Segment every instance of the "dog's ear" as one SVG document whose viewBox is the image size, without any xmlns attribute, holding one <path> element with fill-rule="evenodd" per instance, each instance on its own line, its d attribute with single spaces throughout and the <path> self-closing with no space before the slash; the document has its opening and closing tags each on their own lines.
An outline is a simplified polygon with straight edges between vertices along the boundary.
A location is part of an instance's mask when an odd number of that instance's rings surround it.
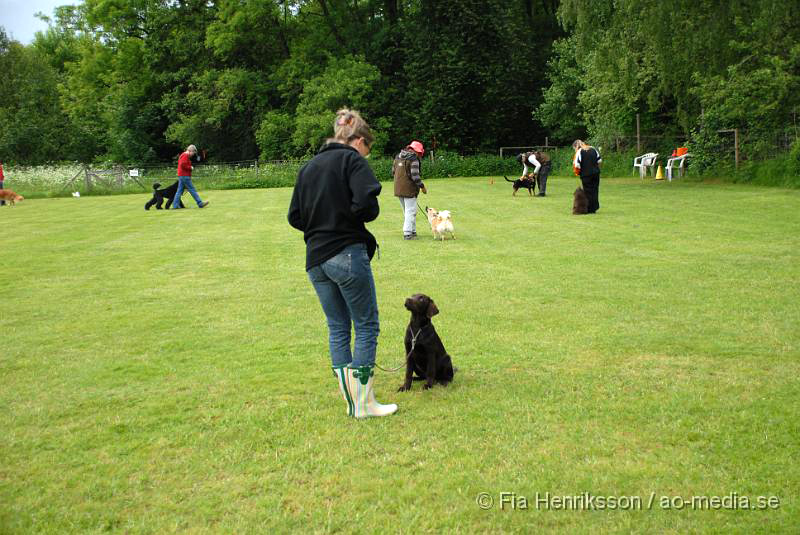
<svg viewBox="0 0 800 535">
<path fill-rule="evenodd" d="M 427 316 L 428 318 L 432 318 L 434 316 L 439 313 L 439 311 L 436 305 L 433 300 L 430 300 L 427 311 Z"/>
</svg>

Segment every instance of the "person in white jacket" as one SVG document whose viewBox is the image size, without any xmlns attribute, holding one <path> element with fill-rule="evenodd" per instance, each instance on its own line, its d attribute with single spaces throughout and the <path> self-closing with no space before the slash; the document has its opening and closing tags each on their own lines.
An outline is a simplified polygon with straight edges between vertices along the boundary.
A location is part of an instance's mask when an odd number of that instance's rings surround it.
<svg viewBox="0 0 800 535">
<path fill-rule="evenodd" d="M 536 179 L 539 190 L 537 196 L 542 197 L 546 196 L 546 183 L 551 169 L 552 163 L 548 154 L 540 151 L 534 151 L 530 152 L 522 153 L 517 156 L 517 160 L 523 165 L 523 173 L 520 178 L 526 177 L 529 172 L 529 166 L 533 166 L 533 174 Z"/>
</svg>

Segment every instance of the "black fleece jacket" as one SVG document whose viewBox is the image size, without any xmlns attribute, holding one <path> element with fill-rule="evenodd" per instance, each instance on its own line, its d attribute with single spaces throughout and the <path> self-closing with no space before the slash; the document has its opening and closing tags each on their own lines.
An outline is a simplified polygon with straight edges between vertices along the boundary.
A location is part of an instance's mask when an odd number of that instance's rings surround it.
<svg viewBox="0 0 800 535">
<path fill-rule="evenodd" d="M 365 223 L 376 219 L 379 213 L 378 196 L 381 190 L 381 186 L 367 162 L 354 147 L 340 143 L 332 142 L 323 146 L 317 155 L 300 169 L 289 208 L 288 219 L 291 226 L 303 232 L 306 245 L 306 270 L 322 263 L 336 255 L 349 245 L 357 243 L 366 243 L 370 260 L 376 250 L 376 239 L 366 228 Z"/>
</svg>

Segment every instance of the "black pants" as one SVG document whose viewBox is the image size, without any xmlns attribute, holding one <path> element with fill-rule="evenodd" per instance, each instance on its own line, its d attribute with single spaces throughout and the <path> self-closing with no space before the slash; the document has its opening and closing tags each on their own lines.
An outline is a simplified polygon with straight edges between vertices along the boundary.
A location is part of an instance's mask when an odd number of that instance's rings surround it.
<svg viewBox="0 0 800 535">
<path fill-rule="evenodd" d="M 582 187 L 587 197 L 588 203 L 588 213 L 595 213 L 599 208 L 599 189 L 600 173 L 587 176 L 581 176 Z"/>
<path fill-rule="evenodd" d="M 537 183 L 540 195 L 544 195 L 546 192 L 546 184 L 551 168 L 552 164 L 548 162 L 542 165 L 537 176 Z"/>
</svg>

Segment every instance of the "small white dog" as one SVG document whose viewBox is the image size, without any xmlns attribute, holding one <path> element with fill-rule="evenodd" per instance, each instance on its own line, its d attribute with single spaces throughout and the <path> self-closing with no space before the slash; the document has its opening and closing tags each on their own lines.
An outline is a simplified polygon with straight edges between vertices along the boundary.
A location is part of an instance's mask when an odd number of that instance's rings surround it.
<svg viewBox="0 0 800 535">
<path fill-rule="evenodd" d="M 455 239 L 453 222 L 452 221 L 450 210 L 444 210 L 438 211 L 430 207 L 426 207 L 425 210 L 433 235 L 433 239 L 440 239 L 444 242 L 445 234 L 448 231 L 454 240 Z"/>
</svg>

